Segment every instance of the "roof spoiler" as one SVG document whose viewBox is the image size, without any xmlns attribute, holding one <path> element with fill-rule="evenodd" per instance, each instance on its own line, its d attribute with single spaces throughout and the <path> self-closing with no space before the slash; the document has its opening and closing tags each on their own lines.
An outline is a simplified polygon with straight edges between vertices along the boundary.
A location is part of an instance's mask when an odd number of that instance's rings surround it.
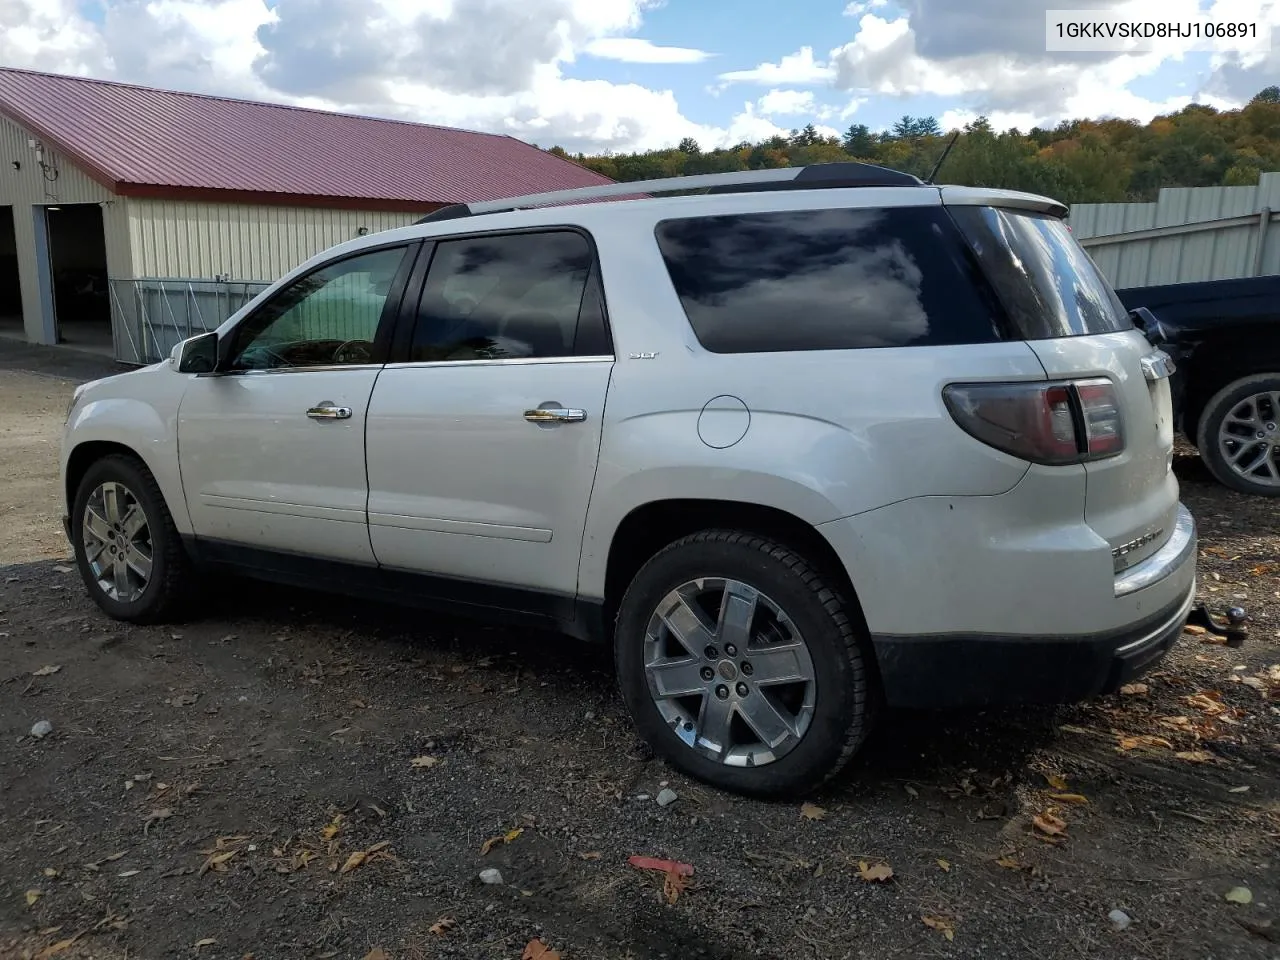
<svg viewBox="0 0 1280 960">
<path fill-rule="evenodd" d="M 677 192 L 704 190 L 711 195 L 794 189 L 820 189 L 842 187 L 878 187 L 921 186 L 924 182 L 912 175 L 876 165 L 856 162 L 838 162 L 795 167 L 685 176 L 556 191 L 491 201 L 449 205 L 423 217 L 417 223 L 422 224 L 486 214 L 555 205 Z"/>
</svg>

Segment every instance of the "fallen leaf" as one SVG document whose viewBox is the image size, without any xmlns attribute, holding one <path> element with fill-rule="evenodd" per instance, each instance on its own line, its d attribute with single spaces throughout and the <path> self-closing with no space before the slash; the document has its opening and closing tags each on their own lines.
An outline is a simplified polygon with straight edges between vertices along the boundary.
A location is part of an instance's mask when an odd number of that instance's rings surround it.
<svg viewBox="0 0 1280 960">
<path fill-rule="evenodd" d="M 1203 635 L 1207 633 L 1207 629 L 1202 626 L 1189 624 L 1184 626 L 1183 632 L 1192 635 Z"/>
<path fill-rule="evenodd" d="M 919 794 L 918 790 L 909 784 L 904 785 L 904 789 L 907 794 L 913 798 L 918 798 Z"/>
<path fill-rule="evenodd" d="M 59 665 L 46 665 L 32 672 L 32 676 L 37 677 L 44 677 L 53 675 L 59 672 L 63 668 Z"/>
<path fill-rule="evenodd" d="M 496 845 L 511 843 L 523 833 L 523 828 L 515 828 L 503 835 L 490 838 L 484 842 L 480 852 L 482 856 L 487 855 Z"/>
<path fill-rule="evenodd" d="M 936 861 L 938 865 L 944 872 L 949 872 L 951 868 L 950 862 L 944 859 L 939 859 Z"/>
<path fill-rule="evenodd" d="M 634 855 L 628 858 L 628 863 L 638 869 L 660 871 L 664 873 L 674 872 L 682 876 L 693 876 L 695 867 L 686 863 L 667 859 L 661 859 L 638 855 Z"/>
<path fill-rule="evenodd" d="M 64 564 L 55 564 L 52 569 L 56 572 L 62 573 L 64 574 L 72 572 L 73 568 Z"/>
<path fill-rule="evenodd" d="M 580 859 L 587 861 L 592 861 L 602 859 L 602 853 L 598 851 L 591 851 L 589 852 L 584 852 L 580 854 Z"/>
<path fill-rule="evenodd" d="M 1119 691 L 1122 696 L 1133 696 L 1144 695 L 1149 692 L 1149 685 L 1145 683 L 1130 683 L 1122 686 Z"/>
<path fill-rule="evenodd" d="M 1008 869 L 1019 870 L 1023 869 L 1023 865 L 1014 856 L 1006 854 L 996 859 L 995 862 L 999 865 Z"/>
<path fill-rule="evenodd" d="M 1067 789 L 1067 781 L 1061 775 L 1046 775 L 1046 782 L 1053 790 L 1063 791 Z"/>
<path fill-rule="evenodd" d="M 681 892 L 685 890 L 687 883 L 686 877 L 674 871 L 668 871 L 664 876 L 663 896 L 668 905 L 674 905 L 677 901 Z"/>
<path fill-rule="evenodd" d="M 418 768 L 428 769 L 440 763 L 440 759 L 436 757 L 424 755 L 410 759 L 411 767 Z"/>
<path fill-rule="evenodd" d="M 31 908 L 43 895 L 42 891 L 35 889 L 28 889 L 25 894 L 26 905 Z"/>
<path fill-rule="evenodd" d="M 561 960 L 561 955 L 550 948 L 541 939 L 535 939 L 528 942 L 521 956 L 521 960 Z"/>
<path fill-rule="evenodd" d="M 222 871 L 226 869 L 225 864 L 240 852 L 236 849 L 210 855 L 200 869 L 200 875 L 211 870 L 218 871 Z"/>
<path fill-rule="evenodd" d="M 390 960 L 389 956 L 383 948 L 379 946 L 371 949 L 362 960 Z"/>
<path fill-rule="evenodd" d="M 1252 788 L 1247 785 L 1242 785 L 1242 786 L 1231 788 L 1227 792 L 1234 794 L 1242 794 L 1247 792 Z"/>
<path fill-rule="evenodd" d="M 954 928 L 950 921 L 942 917 L 930 916 L 925 915 L 921 918 L 923 922 L 927 927 L 941 932 L 948 941 L 954 940 Z"/>
<path fill-rule="evenodd" d="M 1046 812 L 1034 815 L 1033 826 L 1048 836 L 1060 836 L 1066 832 L 1067 826 L 1065 821 L 1051 813 Z"/>
<path fill-rule="evenodd" d="M 1181 751 L 1174 754 L 1175 758 L 1186 762 L 1199 763 L 1203 763 L 1210 762 L 1216 759 L 1215 755 L 1207 751 L 1201 750 L 1195 750 L 1191 751 Z"/>
<path fill-rule="evenodd" d="M 805 801 L 800 808 L 800 816 L 805 819 L 812 821 L 819 821 L 824 819 L 826 815 L 826 810 L 821 807 Z"/>
<path fill-rule="evenodd" d="M 1253 898 L 1250 888 L 1239 886 L 1232 889 L 1225 894 L 1224 899 L 1229 902 L 1245 905 L 1250 904 Z"/>
<path fill-rule="evenodd" d="M 327 825 L 320 831 L 322 839 L 327 841 L 335 838 L 340 832 L 342 828 L 342 815 L 339 814 Z"/>
<path fill-rule="evenodd" d="M 72 947 L 80 938 L 84 934 L 79 934 L 74 937 L 59 941 L 45 948 L 36 955 L 36 960 L 49 960 L 59 954 L 64 952 Z"/>
<path fill-rule="evenodd" d="M 1084 795 L 1076 793 L 1055 793 L 1050 795 L 1050 799 L 1059 802 L 1076 805 L 1085 805 L 1089 804 L 1089 800 Z"/>
<path fill-rule="evenodd" d="M 136 870 L 132 870 L 124 871 L 118 874 L 118 877 L 123 878 L 127 878 L 138 875 L 142 871 Z"/>
<path fill-rule="evenodd" d="M 216 945 L 218 941 L 214 938 L 203 938 L 196 941 L 192 948 L 198 950 L 204 947 Z"/>
<path fill-rule="evenodd" d="M 457 925 L 455 920 L 451 918 L 441 918 L 429 928 L 429 932 L 436 935 L 442 935 L 454 929 Z"/>
<path fill-rule="evenodd" d="M 859 861 L 859 878 L 866 882 L 884 882 L 890 880 L 894 875 L 892 868 L 886 864 L 868 865 L 867 861 Z"/>
<path fill-rule="evenodd" d="M 184 694 L 172 698 L 170 702 L 172 706 L 184 707 L 194 705 L 199 699 L 198 695 L 192 694 Z"/>
<path fill-rule="evenodd" d="M 55 878 L 60 875 L 56 869 L 49 867 L 43 869 L 43 876 L 50 878 Z M 1244 790 L 1249 789 L 1246 786 Z"/>
<path fill-rule="evenodd" d="M 351 853 L 339 870 L 339 874 L 346 874 L 359 867 L 365 862 L 368 856 L 367 852 L 363 850 L 358 850 Z"/>
</svg>

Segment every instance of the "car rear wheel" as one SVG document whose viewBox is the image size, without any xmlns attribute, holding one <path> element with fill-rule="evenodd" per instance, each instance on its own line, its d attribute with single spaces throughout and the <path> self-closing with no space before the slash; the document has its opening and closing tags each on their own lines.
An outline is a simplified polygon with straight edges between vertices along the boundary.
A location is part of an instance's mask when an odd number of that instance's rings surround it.
<svg viewBox="0 0 1280 960">
<path fill-rule="evenodd" d="M 1280 496 L 1280 372 L 1253 375 L 1236 380 L 1218 391 L 1206 404 L 1199 423 L 1197 446 L 1208 468 L 1221 483 L 1244 493 L 1273 497 Z"/>
<path fill-rule="evenodd" d="M 790 796 L 809 792 L 843 768 L 866 737 L 871 719 L 871 672 L 866 647 L 836 590 L 806 560 L 787 546 L 744 531 L 710 530 L 685 537 L 659 552 L 637 573 L 620 606 L 615 637 L 615 655 L 621 689 L 639 731 L 660 755 L 681 771 L 720 788 L 757 796 Z"/>
<path fill-rule="evenodd" d="M 71 531 L 78 568 L 94 602 L 112 618 L 138 623 L 156 623 L 172 618 L 186 597 L 191 578 L 188 559 L 155 479 L 138 459 L 125 455 L 112 455 L 95 462 L 86 472 L 77 489 L 73 505 Z"/>
</svg>

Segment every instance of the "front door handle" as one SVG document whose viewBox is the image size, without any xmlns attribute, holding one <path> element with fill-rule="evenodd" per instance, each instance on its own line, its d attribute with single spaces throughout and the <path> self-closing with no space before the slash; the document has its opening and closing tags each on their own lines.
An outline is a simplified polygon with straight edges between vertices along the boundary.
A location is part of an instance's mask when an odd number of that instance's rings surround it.
<svg viewBox="0 0 1280 960">
<path fill-rule="evenodd" d="M 523 415 L 527 421 L 534 423 L 579 422 L 586 420 L 586 412 L 581 409 L 551 407 L 526 410 Z"/>
<path fill-rule="evenodd" d="M 307 410 L 306 416 L 315 420 L 325 420 L 348 419 L 352 417 L 352 409 L 348 407 L 335 405 L 330 401 L 325 401 Z"/>
</svg>

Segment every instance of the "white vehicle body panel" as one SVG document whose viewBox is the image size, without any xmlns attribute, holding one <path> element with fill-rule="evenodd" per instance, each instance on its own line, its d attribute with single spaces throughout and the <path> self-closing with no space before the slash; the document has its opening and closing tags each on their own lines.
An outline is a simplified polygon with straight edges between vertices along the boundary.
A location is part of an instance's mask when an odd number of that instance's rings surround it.
<svg viewBox="0 0 1280 960">
<path fill-rule="evenodd" d="M 540 361 L 491 361 L 391 365 L 383 372 L 373 396 L 368 426 L 369 534 L 378 563 L 391 569 L 442 575 L 574 596 L 586 511 L 598 457 L 612 358 L 576 358 Z M 531 423 L 523 413 L 540 406 L 581 409 L 586 417 L 581 422 Z"/>
<path fill-rule="evenodd" d="M 365 415 L 380 366 L 356 366 L 351 368 L 256 372 L 232 376 L 191 376 L 181 403 L 178 424 L 184 494 L 196 537 L 370 565 L 374 563 L 366 521 L 367 486 L 364 452 Z M 351 409 L 350 419 L 317 421 L 306 416 L 309 409 L 324 402 Z"/>
</svg>

